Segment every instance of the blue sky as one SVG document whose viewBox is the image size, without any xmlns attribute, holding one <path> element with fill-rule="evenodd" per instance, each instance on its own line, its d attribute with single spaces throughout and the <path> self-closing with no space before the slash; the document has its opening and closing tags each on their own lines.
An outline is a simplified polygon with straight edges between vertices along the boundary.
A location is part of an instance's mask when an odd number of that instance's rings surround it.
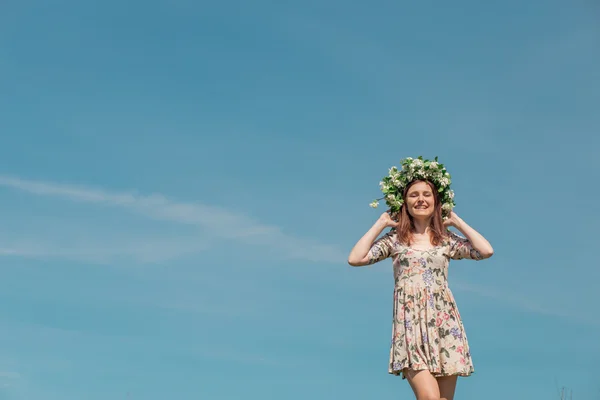
<svg viewBox="0 0 600 400">
<path fill-rule="evenodd" d="M 295 2 L 237 1 L 27 1 L 5 0 L 0 7 L 0 265 L 0 400 L 117 399 L 316 399 L 412 398 L 407 382 L 387 374 L 393 284 L 390 260 L 365 269 L 346 265 L 347 252 L 382 212 L 368 207 L 389 167 L 408 156 L 440 157 L 452 175 L 458 214 L 490 240 L 496 252 L 490 261 L 453 261 L 449 278 L 471 342 L 476 373 L 458 382 L 457 399 L 553 399 L 562 385 L 573 390 L 574 399 L 599 398 L 599 344 L 597 226 L 600 77 L 600 9 L 589 1 L 475 2 L 443 3 L 327 0 Z"/>
</svg>

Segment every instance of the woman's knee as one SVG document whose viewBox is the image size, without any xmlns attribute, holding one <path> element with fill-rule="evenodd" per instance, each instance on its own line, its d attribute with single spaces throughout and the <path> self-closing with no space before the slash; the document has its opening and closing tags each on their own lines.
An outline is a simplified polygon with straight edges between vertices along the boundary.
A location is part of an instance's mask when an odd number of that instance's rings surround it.
<svg viewBox="0 0 600 400">
<path fill-rule="evenodd" d="M 416 400 L 441 400 L 441 395 L 437 381 L 428 370 L 419 370 L 417 371 L 407 369 L 403 372 L 415 394 Z"/>
</svg>

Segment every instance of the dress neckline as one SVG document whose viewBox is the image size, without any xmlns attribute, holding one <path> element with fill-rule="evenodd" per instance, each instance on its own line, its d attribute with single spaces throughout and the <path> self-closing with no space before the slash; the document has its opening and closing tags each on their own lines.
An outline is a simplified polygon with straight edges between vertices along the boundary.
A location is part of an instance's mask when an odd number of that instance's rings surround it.
<svg viewBox="0 0 600 400">
<path fill-rule="evenodd" d="M 437 249 L 438 249 L 444 246 L 444 244 L 440 244 L 440 245 L 429 247 L 431 248 L 423 249 L 417 248 L 409 246 L 402 246 L 409 250 L 417 251 L 421 251 L 425 252 L 430 251 Z"/>
<path fill-rule="evenodd" d="M 433 250 L 439 247 L 440 246 L 436 246 L 426 249 L 422 249 L 411 247 L 406 247 L 407 249 L 415 251 L 424 251 L 424 252 Z"/>
</svg>

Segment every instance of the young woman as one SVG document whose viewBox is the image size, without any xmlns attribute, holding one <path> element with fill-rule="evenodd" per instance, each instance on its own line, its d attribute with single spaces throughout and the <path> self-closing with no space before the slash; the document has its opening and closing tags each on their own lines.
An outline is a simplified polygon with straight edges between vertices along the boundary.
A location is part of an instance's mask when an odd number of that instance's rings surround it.
<svg viewBox="0 0 600 400">
<path fill-rule="evenodd" d="M 439 193 L 450 190 L 440 181 L 421 179 L 408 180 L 399 193 L 402 197 L 399 212 L 385 212 L 356 244 L 349 255 L 348 262 L 352 267 L 374 264 L 387 258 L 392 257 L 395 282 L 393 313 L 393 333 L 388 372 L 408 380 L 417 400 L 453 400 L 458 376 L 469 376 L 474 370 L 467 339 L 458 309 L 447 281 L 449 260 L 467 259 L 482 260 L 492 256 L 493 250 L 489 242 L 447 207 L 445 221 Z M 462 233 L 464 237 L 449 231 L 452 226 Z M 377 240 L 385 228 L 393 228 Z M 396 184 L 401 181 L 394 177 Z"/>
</svg>

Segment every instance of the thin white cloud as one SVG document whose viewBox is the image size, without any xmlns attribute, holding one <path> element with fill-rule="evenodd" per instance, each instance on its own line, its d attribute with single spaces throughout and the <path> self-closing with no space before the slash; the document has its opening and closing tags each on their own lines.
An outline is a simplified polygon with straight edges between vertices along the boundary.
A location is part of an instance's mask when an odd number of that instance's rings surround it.
<svg viewBox="0 0 600 400">
<path fill-rule="evenodd" d="M 20 379 L 21 377 L 21 375 L 19 373 L 11 371 L 0 371 L 0 378 L 13 379 Z"/>
<path fill-rule="evenodd" d="M 0 371 L 0 388 L 6 389 L 11 388 L 22 379 L 22 375 L 17 372 L 4 370 L 5 371 Z"/>
<path fill-rule="evenodd" d="M 580 310 L 569 310 L 564 308 L 547 306 L 540 305 L 540 299 L 544 299 L 544 295 L 538 296 L 537 301 L 526 295 L 522 295 L 509 289 L 495 289 L 487 285 L 466 282 L 455 278 L 451 278 L 450 286 L 453 291 L 469 293 L 495 301 L 511 308 L 530 313 L 561 318 L 596 327 L 600 326 L 600 322 L 583 315 Z M 391 274 L 388 268 L 375 268 L 374 271 L 380 273 Z M 551 301 L 546 302 L 550 305 Z"/>
<path fill-rule="evenodd" d="M 146 238 L 115 240 L 108 238 L 103 238 L 66 243 L 40 239 L 28 240 L 26 244 L 15 244 L 8 247 L 0 248 L 0 256 L 11 257 L 23 257 L 36 259 L 59 258 L 64 258 L 96 263 L 110 263 L 119 258 L 146 263 L 160 262 L 205 250 L 210 242 L 203 242 L 201 238 L 197 237 L 161 238 Z"/>
<path fill-rule="evenodd" d="M 590 324 L 594 326 L 600 326 L 598 322 L 585 316 L 578 314 L 577 310 L 566 310 L 555 307 L 545 307 L 534 301 L 530 298 L 525 297 L 513 292 L 507 291 L 499 291 L 491 288 L 476 284 L 471 284 L 460 281 L 455 280 L 450 284 L 457 290 L 471 293 L 494 300 L 521 310 L 528 312 L 571 320 L 586 324 Z"/>
<path fill-rule="evenodd" d="M 338 248 L 283 233 L 279 227 L 262 223 L 244 214 L 209 205 L 174 201 L 161 194 L 141 195 L 134 193 L 116 193 L 87 187 L 51 182 L 28 180 L 0 174 L 0 186 L 40 196 L 61 198 L 69 201 L 111 206 L 122 209 L 159 221 L 165 221 L 202 228 L 203 232 L 210 237 L 228 240 L 235 240 L 256 245 L 268 245 L 283 256 L 319 262 L 341 262 L 345 256 Z M 0 255 L 15 255 L 31 253 L 47 253 L 48 249 L 41 251 L 29 248 L 10 248 L 0 249 Z"/>
<path fill-rule="evenodd" d="M 250 234 L 259 234 L 276 228 L 261 225 L 246 216 L 237 214 L 214 207 L 199 204 L 183 203 L 174 202 L 159 194 L 143 196 L 132 193 L 113 193 L 91 188 L 57 183 L 28 180 L 0 175 L 0 186 L 8 187 L 36 195 L 58 197 L 77 202 L 93 203 L 125 208 L 158 220 L 162 220 L 206 227 L 219 231 L 228 232 L 231 228 L 236 227 L 239 235 Z"/>
<path fill-rule="evenodd" d="M 13 248 L 0 248 L 0 255 L 7 256 L 28 256 L 33 254 L 30 252 L 25 251 Z"/>
</svg>

